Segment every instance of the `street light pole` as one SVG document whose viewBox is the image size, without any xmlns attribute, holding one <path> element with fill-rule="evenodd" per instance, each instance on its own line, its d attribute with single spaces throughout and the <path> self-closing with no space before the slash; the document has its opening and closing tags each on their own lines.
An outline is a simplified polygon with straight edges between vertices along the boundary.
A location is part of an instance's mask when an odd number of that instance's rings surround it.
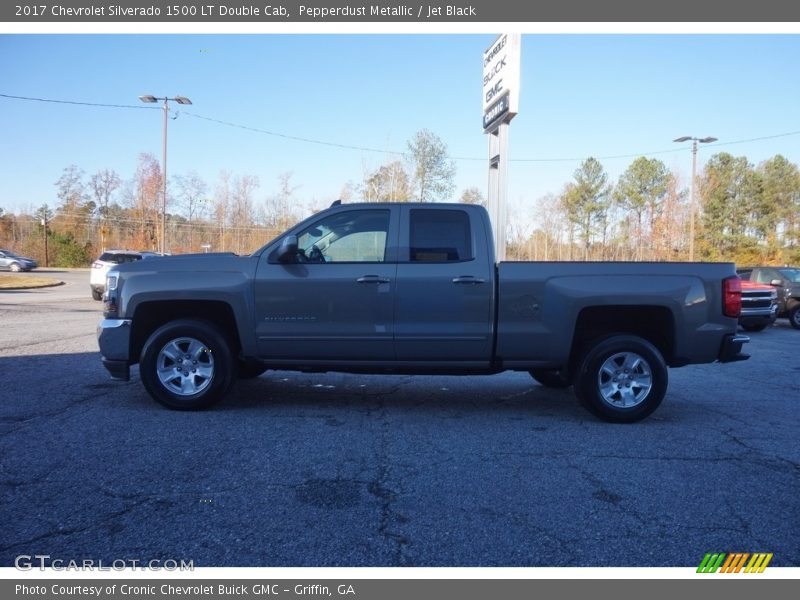
<svg viewBox="0 0 800 600">
<path fill-rule="evenodd" d="M 167 144 L 168 122 L 168 100 L 165 96 L 163 104 L 163 122 L 162 145 L 162 176 L 163 180 L 162 195 L 161 230 L 160 251 L 162 255 L 166 254 L 166 215 L 167 193 Z"/>
<path fill-rule="evenodd" d="M 718 140 L 713 137 L 698 138 L 691 136 L 683 136 L 672 141 L 681 143 L 692 140 L 692 170 L 690 190 L 690 229 L 689 252 L 689 261 L 693 263 L 694 259 L 695 224 L 696 202 L 696 163 L 698 142 L 703 143 L 710 143 Z"/>
<path fill-rule="evenodd" d="M 168 104 L 169 101 L 174 101 L 182 105 L 192 105 L 191 99 L 181 96 L 177 96 L 173 98 L 167 97 L 157 97 L 150 95 L 145 95 L 138 97 L 142 102 L 149 103 L 155 103 L 163 99 L 163 116 L 162 139 L 162 175 L 163 179 L 162 194 L 161 219 L 161 227 L 160 250 L 161 254 L 166 254 L 166 214 L 167 192 L 167 148 L 168 116 L 169 109 Z"/>
<path fill-rule="evenodd" d="M 48 208 L 46 204 L 43 207 L 41 223 L 43 227 L 44 236 L 45 264 L 45 268 L 49 267 L 48 239 L 47 231 L 48 223 Z"/>
</svg>

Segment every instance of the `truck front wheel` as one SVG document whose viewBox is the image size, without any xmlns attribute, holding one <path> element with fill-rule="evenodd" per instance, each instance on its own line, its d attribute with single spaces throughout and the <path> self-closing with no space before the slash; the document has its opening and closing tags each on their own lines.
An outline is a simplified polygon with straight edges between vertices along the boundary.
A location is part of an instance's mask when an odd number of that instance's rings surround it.
<svg viewBox="0 0 800 600">
<path fill-rule="evenodd" d="M 627 423 L 636 422 L 650 415 L 662 402 L 667 389 L 668 375 L 666 364 L 659 350 L 645 339 L 629 335 L 617 335 L 600 340 L 590 347 L 585 354 L 575 380 L 575 393 L 585 408 L 597 416 L 610 422 Z"/>
<path fill-rule="evenodd" d="M 225 336 L 211 323 L 199 320 L 183 319 L 170 322 L 157 329 L 149 338 L 143 348 L 140 359 L 140 375 L 145 388 L 154 399 L 168 408 L 179 410 L 197 410 L 209 407 L 221 400 L 231 388 L 236 370 L 235 360 Z"/>
</svg>

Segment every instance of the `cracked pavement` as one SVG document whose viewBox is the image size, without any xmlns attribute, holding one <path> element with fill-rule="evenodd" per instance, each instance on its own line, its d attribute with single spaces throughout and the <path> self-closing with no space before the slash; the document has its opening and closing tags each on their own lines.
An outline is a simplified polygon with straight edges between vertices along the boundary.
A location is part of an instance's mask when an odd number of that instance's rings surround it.
<svg viewBox="0 0 800 600">
<path fill-rule="evenodd" d="M 210 412 L 183 413 L 164 410 L 147 396 L 134 369 L 131 383 L 111 382 L 99 362 L 94 332 L 101 306 L 89 298 L 88 272 L 66 272 L 62 287 L 0 295 L 0 566 L 11 566 L 17 554 L 45 554 L 66 560 L 183 559 L 210 566 L 692 566 L 708 551 L 774 552 L 773 566 L 800 566 L 800 334 L 785 321 L 752 336 L 750 361 L 728 365 L 700 365 L 671 370 L 668 397 L 652 417 L 635 425 L 612 425 L 598 421 L 580 407 L 569 390 L 546 390 L 522 372 L 486 377 L 416 377 L 270 372 L 254 380 L 240 382 L 229 399 Z"/>
</svg>

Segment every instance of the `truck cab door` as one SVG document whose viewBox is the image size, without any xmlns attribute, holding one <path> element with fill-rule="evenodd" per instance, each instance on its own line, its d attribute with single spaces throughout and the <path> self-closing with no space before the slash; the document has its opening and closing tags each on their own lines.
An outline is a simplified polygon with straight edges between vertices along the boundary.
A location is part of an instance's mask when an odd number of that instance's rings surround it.
<svg viewBox="0 0 800 600">
<path fill-rule="evenodd" d="M 255 307 L 257 342 L 261 359 L 304 362 L 313 361 L 377 361 L 394 359 L 393 305 L 397 266 L 394 255 L 398 237 L 397 211 L 392 209 L 344 208 L 325 214 L 296 233 L 298 244 L 296 257 L 288 262 L 280 262 L 265 252 L 259 263 L 255 285 Z"/>
<path fill-rule="evenodd" d="M 448 206 L 439 208 L 432 204 L 421 208 L 403 207 L 401 215 L 400 258 L 398 263 L 395 308 L 395 344 L 398 361 L 425 362 L 476 362 L 476 367 L 488 365 L 492 357 L 494 329 L 494 264 L 490 262 L 483 223 L 473 212 Z"/>
</svg>

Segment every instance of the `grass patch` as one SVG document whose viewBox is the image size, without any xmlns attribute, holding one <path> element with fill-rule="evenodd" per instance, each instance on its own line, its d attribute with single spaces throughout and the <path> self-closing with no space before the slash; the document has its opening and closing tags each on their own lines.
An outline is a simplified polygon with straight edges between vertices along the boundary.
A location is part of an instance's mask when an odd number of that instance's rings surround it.
<svg viewBox="0 0 800 600">
<path fill-rule="evenodd" d="M 32 275 L 27 275 L 0 273 L 0 290 L 31 289 L 60 285 L 64 282 L 51 278 Z"/>
</svg>

